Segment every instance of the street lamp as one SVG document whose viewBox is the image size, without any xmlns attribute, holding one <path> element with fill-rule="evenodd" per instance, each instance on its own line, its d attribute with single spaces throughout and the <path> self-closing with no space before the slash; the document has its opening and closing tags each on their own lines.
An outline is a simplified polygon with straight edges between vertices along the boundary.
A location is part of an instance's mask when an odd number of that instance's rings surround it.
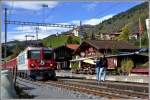
<svg viewBox="0 0 150 100">
<path fill-rule="evenodd" d="M 43 9 L 48 7 L 48 5 L 44 4 L 42 4 L 43 10 L 44 10 L 43 13 L 43 21 L 45 24 L 45 9 Z"/>
</svg>

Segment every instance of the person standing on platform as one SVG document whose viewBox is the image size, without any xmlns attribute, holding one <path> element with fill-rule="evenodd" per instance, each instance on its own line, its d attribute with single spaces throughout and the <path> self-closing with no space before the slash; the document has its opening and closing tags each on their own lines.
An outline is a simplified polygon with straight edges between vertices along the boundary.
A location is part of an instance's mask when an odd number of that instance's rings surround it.
<svg viewBox="0 0 150 100">
<path fill-rule="evenodd" d="M 106 75 L 108 64 L 107 58 L 105 56 L 105 54 L 104 54 L 102 59 L 101 60 L 100 64 L 102 69 L 102 73 L 101 71 L 99 78 L 100 78 L 100 81 L 105 81 Z"/>
<path fill-rule="evenodd" d="M 96 62 L 96 70 L 95 68 L 96 74 L 96 80 L 99 81 L 100 79 L 99 78 L 100 66 L 100 59 L 102 58 L 98 58 Z"/>
<path fill-rule="evenodd" d="M 104 65 L 103 67 L 102 62 L 103 58 L 101 57 L 97 60 L 96 65 L 96 78 L 99 83 L 102 79 L 103 72 L 104 70 Z"/>
</svg>

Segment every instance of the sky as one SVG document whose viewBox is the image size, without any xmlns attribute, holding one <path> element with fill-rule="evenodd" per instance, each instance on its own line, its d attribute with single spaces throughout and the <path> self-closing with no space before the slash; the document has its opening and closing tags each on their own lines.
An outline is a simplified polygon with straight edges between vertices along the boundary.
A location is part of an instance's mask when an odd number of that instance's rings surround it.
<svg viewBox="0 0 150 100">
<path fill-rule="evenodd" d="M 45 23 L 58 24 L 63 24 L 79 26 L 80 20 L 82 23 L 82 25 L 88 24 L 89 25 L 96 25 L 102 22 L 103 21 L 113 17 L 113 16 L 117 14 L 125 11 L 143 2 L 138 1 L 136 2 L 86 2 L 68 2 L 48 1 L 3 1 L 2 4 L 2 8 L 8 8 L 8 20 L 13 21 L 33 22 Z M 18 40 L 25 40 L 25 35 L 36 35 L 35 26 L 24 25 L 20 25 L 8 24 L 8 28 L 7 41 Z M 39 26 L 39 32 L 38 30 L 39 35 L 39 39 L 45 38 L 46 37 L 52 34 L 57 34 L 55 33 L 61 34 L 61 32 L 65 32 L 66 31 L 71 30 L 71 28 L 53 27 L 49 27 Z M 4 9 L 2 12 L 2 43 L 4 40 Z M 30 39 L 36 39 L 36 37 L 34 38 L 27 38 Z M 41 6 L 43 5 L 48 5 L 45 7 Z"/>
</svg>

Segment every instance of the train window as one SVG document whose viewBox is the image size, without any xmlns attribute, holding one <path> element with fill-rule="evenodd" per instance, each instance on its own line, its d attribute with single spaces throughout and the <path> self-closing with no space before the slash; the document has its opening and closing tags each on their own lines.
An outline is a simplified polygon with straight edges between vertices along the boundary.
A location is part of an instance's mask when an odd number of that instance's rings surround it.
<svg viewBox="0 0 150 100">
<path fill-rule="evenodd" d="M 44 53 L 44 59 L 51 59 L 53 56 L 53 54 L 51 50 L 45 50 Z"/>
<path fill-rule="evenodd" d="M 31 50 L 28 56 L 29 58 L 34 59 L 40 59 L 40 51 L 36 50 Z"/>
<path fill-rule="evenodd" d="M 27 51 L 27 58 L 28 60 L 31 56 L 31 55 L 30 51 Z"/>
</svg>

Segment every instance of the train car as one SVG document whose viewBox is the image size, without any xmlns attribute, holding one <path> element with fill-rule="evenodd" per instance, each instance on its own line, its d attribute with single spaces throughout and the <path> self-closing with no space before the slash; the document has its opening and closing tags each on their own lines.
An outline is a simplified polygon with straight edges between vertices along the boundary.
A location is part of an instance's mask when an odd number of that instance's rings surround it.
<svg viewBox="0 0 150 100">
<path fill-rule="evenodd" d="M 24 75 L 36 80 L 39 79 L 44 79 L 55 78 L 56 76 L 55 72 L 56 66 L 55 60 L 53 59 L 55 59 L 55 55 L 52 49 L 51 48 L 43 47 L 27 47 L 26 49 L 17 56 L 17 70 L 19 75 Z"/>
</svg>

